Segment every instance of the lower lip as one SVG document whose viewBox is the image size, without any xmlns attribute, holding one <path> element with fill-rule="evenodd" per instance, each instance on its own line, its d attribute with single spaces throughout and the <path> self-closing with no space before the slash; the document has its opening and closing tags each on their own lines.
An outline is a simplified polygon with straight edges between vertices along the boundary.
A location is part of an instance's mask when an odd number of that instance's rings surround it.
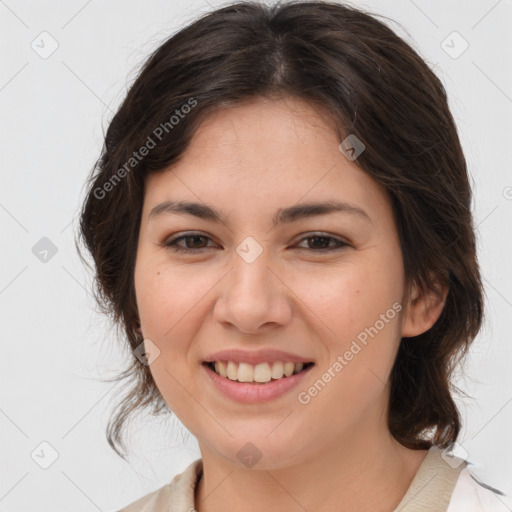
<svg viewBox="0 0 512 512">
<path fill-rule="evenodd" d="M 230 398 L 242 403 L 259 403 L 269 401 L 277 398 L 283 395 L 298 385 L 314 366 L 313 364 L 299 373 L 292 376 L 274 380 L 267 383 L 243 383 L 226 378 L 219 375 L 206 364 L 201 364 L 204 370 L 213 383 L 221 393 Z"/>
</svg>

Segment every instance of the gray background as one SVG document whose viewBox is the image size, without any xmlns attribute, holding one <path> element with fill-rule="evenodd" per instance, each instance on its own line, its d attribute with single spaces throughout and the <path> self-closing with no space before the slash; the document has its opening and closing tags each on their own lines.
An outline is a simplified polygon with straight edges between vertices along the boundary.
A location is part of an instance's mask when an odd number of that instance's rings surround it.
<svg viewBox="0 0 512 512">
<path fill-rule="evenodd" d="M 0 0 L 0 44 L 3 62 L 0 71 L 1 164 L 0 213 L 1 234 L 0 305 L 2 320 L 0 367 L 0 511 L 113 511 L 166 483 L 200 455 L 196 441 L 175 418 L 168 424 L 152 419 L 135 424 L 131 465 L 118 458 L 105 441 L 104 429 L 120 385 L 101 382 L 100 377 L 112 377 L 127 358 L 112 340 L 116 333 L 96 310 L 90 291 L 90 280 L 76 253 L 72 236 L 86 178 L 101 148 L 103 132 L 145 57 L 172 33 L 205 12 L 225 3 L 204 0 L 186 1 L 153 0 L 146 2 L 111 0 L 36 1 Z M 487 297 L 487 320 L 471 351 L 465 375 L 458 378 L 457 384 L 474 399 L 458 399 L 465 423 L 458 450 L 473 462 L 479 478 L 512 494 L 512 388 L 510 322 L 512 311 L 511 231 L 512 207 L 512 176 L 509 157 L 512 122 L 512 0 L 461 1 L 377 0 L 356 3 L 400 22 L 408 33 L 390 21 L 390 26 L 412 44 L 433 67 L 446 86 L 475 187 L 474 210 L 478 234 L 478 248 Z M 46 469 L 40 466 L 52 462 L 53 449 L 58 458 Z M 512 511 L 512 500 L 503 499 Z"/>
</svg>

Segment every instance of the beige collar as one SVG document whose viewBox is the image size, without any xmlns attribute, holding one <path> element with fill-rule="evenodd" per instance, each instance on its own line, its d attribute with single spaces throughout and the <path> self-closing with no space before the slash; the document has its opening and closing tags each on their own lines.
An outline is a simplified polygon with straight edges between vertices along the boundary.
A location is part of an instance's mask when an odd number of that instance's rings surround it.
<svg viewBox="0 0 512 512">
<path fill-rule="evenodd" d="M 436 446 L 432 446 L 424 459 L 403 498 L 393 512 L 445 512 L 448 508 L 454 488 L 460 473 L 466 466 L 468 462 L 456 457 L 442 456 L 443 451 Z"/>
<path fill-rule="evenodd" d="M 446 512 L 460 472 L 466 467 L 467 462 L 455 457 L 442 456 L 443 451 L 434 445 L 429 450 L 418 470 L 402 500 L 392 512 Z M 203 470 L 203 463 L 201 457 L 192 462 L 182 473 L 175 476 L 172 482 L 147 495 L 118 512 L 194 512 L 195 500 L 195 489 Z"/>
</svg>

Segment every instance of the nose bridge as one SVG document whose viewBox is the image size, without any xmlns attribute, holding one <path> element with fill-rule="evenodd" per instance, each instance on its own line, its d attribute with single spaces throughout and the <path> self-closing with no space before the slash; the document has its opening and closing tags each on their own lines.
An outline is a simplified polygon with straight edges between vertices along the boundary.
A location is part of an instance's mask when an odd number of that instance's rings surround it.
<svg viewBox="0 0 512 512">
<path fill-rule="evenodd" d="M 247 294 L 251 297 L 253 302 L 263 300 L 268 301 L 272 293 L 273 285 L 270 278 L 271 276 L 275 279 L 270 269 L 271 265 L 270 250 L 263 246 L 264 242 L 259 242 L 251 236 L 247 236 L 236 248 L 236 255 L 233 262 L 234 267 L 232 272 L 230 288 L 233 293 L 243 295 Z"/>
<path fill-rule="evenodd" d="M 286 288 L 276 274 L 272 261 L 270 251 L 252 237 L 248 237 L 236 247 L 236 253 L 233 259 L 233 267 L 224 285 L 222 292 L 221 306 L 217 308 L 218 320 L 230 322 L 245 332 L 255 330 L 261 325 L 271 322 L 281 323 L 286 321 L 290 313 Z"/>
</svg>

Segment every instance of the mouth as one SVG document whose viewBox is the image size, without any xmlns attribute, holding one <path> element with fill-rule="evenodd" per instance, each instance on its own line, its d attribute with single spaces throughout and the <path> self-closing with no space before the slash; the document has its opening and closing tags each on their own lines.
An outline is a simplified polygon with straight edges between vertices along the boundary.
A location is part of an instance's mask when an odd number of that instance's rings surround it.
<svg viewBox="0 0 512 512">
<path fill-rule="evenodd" d="M 239 363 L 232 361 L 204 361 L 202 364 L 220 377 L 231 381 L 248 384 L 261 385 L 276 381 L 285 381 L 291 377 L 307 371 L 315 364 L 314 362 L 298 363 L 277 361 L 266 363 L 262 363 L 255 365 L 248 364 L 243 362 Z"/>
</svg>

